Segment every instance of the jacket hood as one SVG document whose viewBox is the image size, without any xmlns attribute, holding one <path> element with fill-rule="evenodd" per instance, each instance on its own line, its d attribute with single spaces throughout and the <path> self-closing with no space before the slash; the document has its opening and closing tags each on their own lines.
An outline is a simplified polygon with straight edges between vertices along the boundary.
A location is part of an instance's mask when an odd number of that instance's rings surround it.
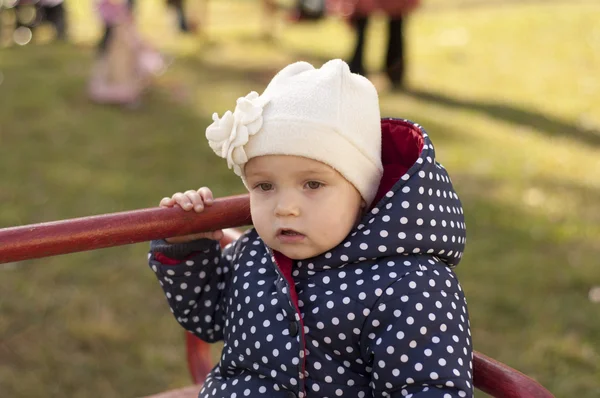
<svg viewBox="0 0 600 398">
<path fill-rule="evenodd" d="M 433 255 L 449 266 L 454 267 L 460 262 L 466 241 L 466 233 L 462 206 L 445 168 L 436 161 L 434 148 L 425 130 L 417 124 L 407 120 L 391 119 L 382 119 L 382 160 L 384 172 L 376 197 L 370 210 L 363 215 L 359 223 L 351 232 L 348 237 L 332 250 L 317 257 L 301 261 L 314 269 L 325 269 L 341 267 L 351 263 L 384 257 L 403 255 Z"/>
</svg>

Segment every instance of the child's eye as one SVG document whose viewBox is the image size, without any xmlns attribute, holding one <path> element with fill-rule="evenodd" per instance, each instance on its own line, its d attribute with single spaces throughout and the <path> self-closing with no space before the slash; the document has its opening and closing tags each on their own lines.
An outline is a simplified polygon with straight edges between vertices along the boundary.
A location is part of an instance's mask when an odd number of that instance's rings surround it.
<svg viewBox="0 0 600 398">
<path fill-rule="evenodd" d="M 309 189 L 314 190 L 315 190 L 323 186 L 323 184 L 319 182 L 315 181 L 310 181 L 306 183 L 306 185 Z"/>
<path fill-rule="evenodd" d="M 273 189 L 273 184 L 269 183 L 261 183 L 257 185 L 258 188 L 263 191 L 269 191 Z"/>
</svg>

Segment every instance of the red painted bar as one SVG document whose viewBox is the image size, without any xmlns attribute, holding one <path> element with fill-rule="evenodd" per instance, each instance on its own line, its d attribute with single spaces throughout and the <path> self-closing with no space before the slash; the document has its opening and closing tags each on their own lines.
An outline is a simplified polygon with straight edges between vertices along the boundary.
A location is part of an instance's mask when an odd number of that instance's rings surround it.
<svg viewBox="0 0 600 398">
<path fill-rule="evenodd" d="M 553 398 L 554 396 L 546 389 L 536 381 L 520 372 L 479 352 L 474 352 L 473 365 L 474 372 L 473 381 L 476 388 L 494 397 L 511 398 Z"/>
<path fill-rule="evenodd" d="M 168 237 L 232 227 L 251 225 L 249 194 L 215 199 L 214 204 L 201 213 L 187 212 L 179 208 L 152 208 L 36 224 L 0 229 L 0 264 L 70 253 L 130 244 Z"/>
</svg>

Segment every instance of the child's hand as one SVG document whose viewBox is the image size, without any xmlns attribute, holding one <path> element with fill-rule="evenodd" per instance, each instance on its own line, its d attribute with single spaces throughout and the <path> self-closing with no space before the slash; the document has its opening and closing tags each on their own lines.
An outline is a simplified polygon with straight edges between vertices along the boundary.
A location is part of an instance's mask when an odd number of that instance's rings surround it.
<svg viewBox="0 0 600 398">
<path fill-rule="evenodd" d="M 202 187 L 197 191 L 189 190 L 184 193 L 179 192 L 174 194 L 171 198 L 166 197 L 161 200 L 159 206 L 162 207 L 172 207 L 177 205 L 186 211 L 194 210 L 195 212 L 199 213 L 203 211 L 205 207 L 211 206 L 214 202 L 213 195 L 210 189 L 206 187 Z M 164 239 L 169 243 L 184 243 L 203 238 L 219 240 L 223 237 L 223 231 L 221 230 L 207 232 Z"/>
</svg>

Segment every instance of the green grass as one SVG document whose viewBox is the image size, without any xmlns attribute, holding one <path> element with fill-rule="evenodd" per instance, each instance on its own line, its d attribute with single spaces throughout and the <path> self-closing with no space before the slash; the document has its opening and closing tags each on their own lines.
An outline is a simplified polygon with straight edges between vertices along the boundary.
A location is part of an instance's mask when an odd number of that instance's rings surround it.
<svg viewBox="0 0 600 398">
<path fill-rule="evenodd" d="M 411 19 L 408 32 L 410 61 L 409 92 L 391 93 L 380 75 L 371 76 L 381 90 L 382 115 L 415 119 L 428 130 L 464 204 L 468 230 L 467 251 L 458 271 L 469 301 L 475 348 L 536 378 L 559 397 L 596 397 L 600 395 L 600 304 L 589 301 L 588 292 L 600 283 L 600 74 L 600 6 L 584 2 L 493 5 L 485 7 L 435 8 L 441 2 L 434 0 Z M 229 110 L 237 97 L 264 87 L 274 71 L 297 58 L 317 62 L 332 57 L 345 57 L 352 43 L 346 24 L 333 20 L 315 25 L 280 26 L 276 42 L 260 41 L 260 19 L 253 1 L 211 2 L 208 38 L 177 38 L 157 1 L 143 2 L 140 9 L 141 29 L 176 60 L 147 96 L 141 109 L 132 111 L 93 105 L 86 100 L 83 90 L 94 54 L 91 45 L 99 30 L 87 2 L 70 2 L 74 44 L 39 43 L 0 50 L 0 227 L 4 227 L 155 206 L 162 196 L 206 184 L 221 196 L 243 192 L 242 184 L 210 151 L 203 136 L 212 112 Z M 184 354 L 183 331 L 172 318 L 158 284 L 145 263 L 146 243 L 0 266 L 0 396 L 5 397 L 128 397 L 146 395 L 189 383 Z M 384 26 L 379 18 L 370 31 L 369 67 L 376 72 L 383 56 Z"/>
</svg>

